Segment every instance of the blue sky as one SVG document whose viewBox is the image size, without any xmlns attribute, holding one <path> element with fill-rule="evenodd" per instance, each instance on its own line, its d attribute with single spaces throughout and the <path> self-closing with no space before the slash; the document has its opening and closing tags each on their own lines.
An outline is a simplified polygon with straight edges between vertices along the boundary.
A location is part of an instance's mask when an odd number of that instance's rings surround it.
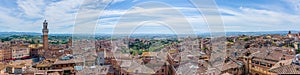
<svg viewBox="0 0 300 75">
<path fill-rule="evenodd" d="M 0 0 L 0 32 L 41 32 L 43 19 L 48 19 L 49 25 L 50 33 L 73 33 L 75 25 L 81 25 L 84 27 L 89 27 L 95 31 L 92 32 L 101 33 L 110 33 L 114 31 L 114 28 L 119 27 L 123 30 L 135 26 L 132 24 L 144 24 L 136 30 L 134 33 L 174 33 L 166 26 L 176 26 L 182 28 L 182 30 L 189 30 L 183 27 L 192 26 L 194 32 L 209 32 L 209 27 L 205 21 L 205 20 L 194 6 L 187 0 L 116 0 L 112 1 L 108 0 Z M 217 5 L 224 25 L 225 31 L 230 32 L 236 31 L 240 32 L 261 31 L 277 31 L 300 30 L 300 0 L 224 0 L 216 0 Z M 101 2 L 105 4 L 111 2 L 102 13 L 98 13 L 104 5 L 101 5 Z M 148 23 L 148 21 L 153 22 L 155 23 Z M 147 23 L 143 22 L 147 21 Z"/>
</svg>

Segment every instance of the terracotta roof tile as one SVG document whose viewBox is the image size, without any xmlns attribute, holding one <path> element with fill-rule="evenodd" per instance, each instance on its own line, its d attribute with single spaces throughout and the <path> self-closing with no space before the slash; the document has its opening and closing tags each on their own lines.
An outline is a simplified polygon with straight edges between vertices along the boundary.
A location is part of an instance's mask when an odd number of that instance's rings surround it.
<svg viewBox="0 0 300 75">
<path fill-rule="evenodd" d="M 300 66 L 296 65 L 286 65 L 276 68 L 270 70 L 270 72 L 273 72 L 279 74 L 300 74 L 300 69 L 299 71 L 300 67 Z"/>
</svg>

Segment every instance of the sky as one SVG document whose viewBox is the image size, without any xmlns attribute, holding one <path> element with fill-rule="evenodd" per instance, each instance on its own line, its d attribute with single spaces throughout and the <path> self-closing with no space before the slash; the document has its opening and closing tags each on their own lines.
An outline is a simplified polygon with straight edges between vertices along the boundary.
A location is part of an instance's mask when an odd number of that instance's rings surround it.
<svg viewBox="0 0 300 75">
<path fill-rule="evenodd" d="M 210 28 L 205 18 L 202 13 L 198 11 L 191 1 L 187 0 L 0 0 L 0 32 L 33 32 L 42 33 L 42 24 L 45 19 L 49 22 L 49 34 L 71 34 L 75 32 L 92 32 L 101 34 L 102 33 L 111 33 L 118 30 L 122 30 L 124 31 L 128 30 L 134 33 L 174 33 L 174 27 L 177 27 L 182 30 L 191 30 L 200 33 L 209 32 Z M 219 15 L 213 15 L 209 17 L 221 16 L 223 27 L 225 32 L 246 32 L 269 31 L 277 31 L 300 30 L 300 0 L 215 0 L 218 10 Z"/>
</svg>

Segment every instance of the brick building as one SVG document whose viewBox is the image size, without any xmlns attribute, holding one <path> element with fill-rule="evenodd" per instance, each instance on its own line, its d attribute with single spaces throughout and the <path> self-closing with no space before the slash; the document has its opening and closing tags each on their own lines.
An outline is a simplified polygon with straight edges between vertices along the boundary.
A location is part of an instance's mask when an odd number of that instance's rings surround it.
<svg viewBox="0 0 300 75">
<path fill-rule="evenodd" d="M 261 50 L 256 52 L 252 54 L 251 55 L 250 60 L 248 61 L 250 61 L 248 65 L 249 65 L 249 70 L 250 74 L 255 75 L 262 75 L 271 74 L 273 73 L 269 72 L 270 68 L 272 67 L 278 62 L 282 60 L 286 60 L 294 58 L 293 57 L 293 56 L 285 54 L 284 53 L 283 51 L 279 50 L 273 50 L 261 49 Z"/>
<path fill-rule="evenodd" d="M 12 54 L 12 58 L 15 59 L 20 59 L 29 58 L 30 56 L 30 48 L 26 46 L 13 46 L 12 48 L 11 46 Z"/>
</svg>

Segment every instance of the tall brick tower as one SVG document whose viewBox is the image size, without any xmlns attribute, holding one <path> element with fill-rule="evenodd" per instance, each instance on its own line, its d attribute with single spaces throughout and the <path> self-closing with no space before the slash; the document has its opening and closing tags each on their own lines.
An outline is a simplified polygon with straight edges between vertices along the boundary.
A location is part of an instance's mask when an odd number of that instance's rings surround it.
<svg viewBox="0 0 300 75">
<path fill-rule="evenodd" d="M 43 23 L 43 28 L 42 33 L 43 31 L 43 47 L 44 51 L 48 51 L 49 47 L 48 46 L 48 33 L 49 31 L 47 27 L 48 25 L 48 23 L 45 19 Z"/>
</svg>

